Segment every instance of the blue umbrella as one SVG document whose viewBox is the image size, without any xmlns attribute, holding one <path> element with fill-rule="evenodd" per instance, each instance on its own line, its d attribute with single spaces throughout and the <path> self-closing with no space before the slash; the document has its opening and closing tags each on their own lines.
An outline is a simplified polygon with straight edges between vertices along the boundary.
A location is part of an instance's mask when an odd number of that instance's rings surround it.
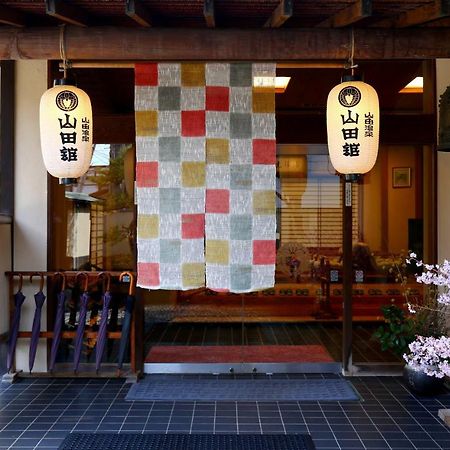
<svg viewBox="0 0 450 450">
<path fill-rule="evenodd" d="M 19 287 L 17 292 L 14 296 L 14 303 L 15 307 L 13 317 L 10 333 L 8 341 L 7 362 L 7 368 L 8 374 L 12 368 L 15 352 L 16 346 L 19 330 L 21 311 L 22 306 L 25 300 L 25 297 L 22 292 L 22 281 L 23 283 L 22 275 L 19 275 Z"/>
<path fill-rule="evenodd" d="M 51 373 L 54 369 L 55 363 L 58 350 L 61 339 L 61 333 L 64 322 L 65 304 L 66 299 L 65 288 L 66 279 L 64 274 L 58 272 L 54 275 L 60 275 L 62 278 L 62 286 L 60 291 L 57 296 L 57 307 L 55 321 L 53 329 L 53 337 L 50 355 L 49 369 Z"/>
<path fill-rule="evenodd" d="M 106 277 L 107 281 L 106 287 L 103 288 L 104 293 L 103 296 L 103 305 L 100 323 L 99 329 L 97 334 L 96 351 L 96 371 L 98 372 L 100 368 L 103 355 L 107 338 L 107 327 L 109 306 L 111 301 L 110 284 L 110 275 L 103 272 L 99 274 L 99 277 Z"/>
<path fill-rule="evenodd" d="M 129 292 L 126 300 L 125 309 L 125 313 L 124 318 L 122 324 L 122 329 L 120 343 L 119 347 L 118 362 L 118 366 L 119 372 L 122 368 L 124 359 L 129 340 L 129 334 L 131 325 L 132 315 L 133 310 L 135 301 L 134 292 L 134 279 L 133 275 L 129 272 L 123 272 L 120 276 L 120 282 L 126 274 L 130 279 Z"/>
<path fill-rule="evenodd" d="M 44 284 L 44 277 L 41 273 L 40 276 L 40 284 L 39 291 L 34 295 L 36 307 L 33 321 L 32 328 L 30 343 L 29 356 L 29 370 L 31 374 L 33 368 L 35 360 L 37 348 L 39 341 L 40 332 L 41 326 L 41 320 L 42 308 L 46 298 L 43 292 Z M 30 283 L 32 283 L 33 274 L 30 277 Z"/>
<path fill-rule="evenodd" d="M 86 323 L 87 307 L 89 299 L 88 288 L 88 284 L 89 278 L 87 273 L 81 273 L 85 278 L 83 292 L 80 298 L 80 306 L 79 319 L 76 333 L 74 351 L 74 366 L 73 366 L 75 373 L 78 371 L 80 360 L 82 348 L 85 326 Z"/>
</svg>

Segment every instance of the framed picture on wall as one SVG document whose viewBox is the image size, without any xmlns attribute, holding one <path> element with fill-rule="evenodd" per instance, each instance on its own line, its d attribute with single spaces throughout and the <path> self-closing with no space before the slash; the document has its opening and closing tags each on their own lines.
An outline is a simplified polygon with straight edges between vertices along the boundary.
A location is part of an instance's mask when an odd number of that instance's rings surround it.
<svg viewBox="0 0 450 450">
<path fill-rule="evenodd" d="M 406 188 L 411 187 L 411 167 L 394 167 L 392 170 L 392 188 Z"/>
</svg>

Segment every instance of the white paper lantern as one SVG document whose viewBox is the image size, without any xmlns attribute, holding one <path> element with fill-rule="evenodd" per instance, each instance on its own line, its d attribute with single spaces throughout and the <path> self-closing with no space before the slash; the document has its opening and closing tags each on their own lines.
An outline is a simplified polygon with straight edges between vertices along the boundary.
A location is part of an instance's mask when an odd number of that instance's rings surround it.
<svg viewBox="0 0 450 450">
<path fill-rule="evenodd" d="M 371 86 L 361 81 L 350 80 L 342 82 L 330 91 L 327 102 L 327 124 L 328 146 L 331 161 L 336 171 L 342 174 L 364 174 L 371 170 L 376 161 L 379 142 L 379 105 L 377 92 Z"/>
<path fill-rule="evenodd" d="M 53 176 L 59 178 L 61 183 L 66 184 L 76 182 L 75 179 L 86 173 L 90 166 L 92 155 L 92 144 L 93 126 L 91 102 L 88 95 L 82 90 L 72 85 L 63 84 L 55 86 L 44 93 L 40 102 L 40 124 L 41 148 L 46 169 Z"/>
</svg>

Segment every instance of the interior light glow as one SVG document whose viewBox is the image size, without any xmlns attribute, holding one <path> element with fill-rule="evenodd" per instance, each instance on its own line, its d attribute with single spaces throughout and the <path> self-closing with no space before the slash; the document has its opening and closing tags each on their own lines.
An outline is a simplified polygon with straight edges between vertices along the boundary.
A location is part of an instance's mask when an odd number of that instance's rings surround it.
<svg viewBox="0 0 450 450">
<path fill-rule="evenodd" d="M 253 87 L 257 89 L 271 89 L 275 88 L 275 93 L 284 93 L 290 81 L 291 77 L 276 77 L 255 76 L 253 79 Z"/>
</svg>

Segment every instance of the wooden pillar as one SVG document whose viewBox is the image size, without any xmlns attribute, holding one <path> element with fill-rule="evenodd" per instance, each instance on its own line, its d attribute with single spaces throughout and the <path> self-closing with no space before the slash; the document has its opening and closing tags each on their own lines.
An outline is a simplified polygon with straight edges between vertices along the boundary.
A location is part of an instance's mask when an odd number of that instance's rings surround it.
<svg viewBox="0 0 450 450">
<path fill-rule="evenodd" d="M 352 327 L 352 283 L 353 279 L 352 254 L 352 175 L 342 177 L 343 185 L 343 234 L 342 238 L 343 254 L 343 344 L 343 350 L 342 359 L 344 372 L 347 372 L 352 364 L 352 337 L 353 332 Z"/>
</svg>

